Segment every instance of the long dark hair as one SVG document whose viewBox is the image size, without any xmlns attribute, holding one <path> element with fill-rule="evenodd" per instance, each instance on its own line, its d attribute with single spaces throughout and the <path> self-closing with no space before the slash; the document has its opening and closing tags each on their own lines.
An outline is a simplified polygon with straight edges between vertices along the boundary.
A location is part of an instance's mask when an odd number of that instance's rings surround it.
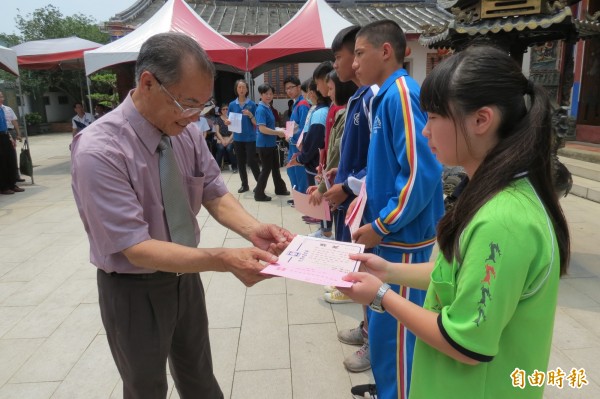
<svg viewBox="0 0 600 399">
<path fill-rule="evenodd" d="M 451 210 L 439 222 L 437 231 L 440 250 L 449 262 L 455 257 L 460 259 L 459 244 L 460 235 L 479 209 L 496 194 L 509 185 L 517 175 L 525 172 L 551 218 L 557 239 L 560 255 L 560 275 L 565 274 L 570 254 L 570 244 L 568 226 L 554 189 L 551 150 L 553 138 L 551 124 L 551 108 L 548 95 L 542 87 L 532 83 L 522 74 L 520 66 L 502 50 L 488 46 L 473 46 L 449 58 L 436 67 L 425 80 L 421 92 L 421 107 L 425 110 L 453 120 L 457 131 L 465 134 L 463 123 L 466 116 L 485 106 L 495 106 L 499 109 L 501 120 L 498 130 L 498 143 L 490 150 Z"/>
<path fill-rule="evenodd" d="M 308 88 L 308 90 L 315 92 L 317 99 L 316 104 L 314 105 L 324 104 L 328 106 L 330 105 L 331 101 L 332 100 L 328 97 L 324 97 L 317 89 L 317 85 L 314 79 L 310 81 Z"/>
<path fill-rule="evenodd" d="M 355 83 L 351 81 L 345 82 L 340 81 L 336 71 L 334 70 L 327 75 L 327 78 L 334 82 L 335 90 L 335 104 L 339 106 L 345 106 L 349 100 L 351 96 L 355 93 L 358 88 Z"/>
</svg>

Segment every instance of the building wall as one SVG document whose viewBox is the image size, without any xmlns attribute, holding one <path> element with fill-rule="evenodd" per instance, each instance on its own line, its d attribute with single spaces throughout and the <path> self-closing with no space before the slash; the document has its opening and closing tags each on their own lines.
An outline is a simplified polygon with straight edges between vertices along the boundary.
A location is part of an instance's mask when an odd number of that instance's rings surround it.
<svg viewBox="0 0 600 399">
<path fill-rule="evenodd" d="M 47 121 L 50 123 L 57 122 L 63 122 L 71 119 L 74 114 L 73 106 L 72 101 L 67 96 L 65 104 L 59 104 L 59 97 L 66 97 L 66 94 L 62 93 L 54 92 L 46 92 L 43 97 L 48 97 L 49 103 L 46 104 L 45 108 L 47 117 Z M 86 109 L 86 112 L 90 112 L 90 111 Z"/>
</svg>

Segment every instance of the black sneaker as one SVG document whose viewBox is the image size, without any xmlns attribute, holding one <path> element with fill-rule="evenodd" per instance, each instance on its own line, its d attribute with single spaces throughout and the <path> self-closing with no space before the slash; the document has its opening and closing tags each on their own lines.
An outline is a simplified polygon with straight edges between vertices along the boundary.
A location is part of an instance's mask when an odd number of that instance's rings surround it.
<svg viewBox="0 0 600 399">
<path fill-rule="evenodd" d="M 293 199 L 289 199 L 288 201 L 287 199 L 287 204 L 291 206 L 294 206 L 294 201 Z"/>
<path fill-rule="evenodd" d="M 354 399 L 377 399 L 378 397 L 376 388 L 376 384 L 364 384 L 362 385 L 358 385 L 351 388 L 351 392 Z"/>
<path fill-rule="evenodd" d="M 249 191 L 249 187 L 247 186 L 242 186 L 239 190 L 238 188 L 238 193 L 243 193 Z"/>
</svg>

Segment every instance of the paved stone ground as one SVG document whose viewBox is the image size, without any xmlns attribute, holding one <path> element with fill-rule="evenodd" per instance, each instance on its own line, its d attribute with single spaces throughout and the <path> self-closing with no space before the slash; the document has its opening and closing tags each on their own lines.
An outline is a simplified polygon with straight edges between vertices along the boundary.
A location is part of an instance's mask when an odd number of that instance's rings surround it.
<svg viewBox="0 0 600 399">
<path fill-rule="evenodd" d="M 0 196 L 0 398 L 36 399 L 55 398 L 120 398 L 122 387 L 108 348 L 98 311 L 95 268 L 88 263 L 89 246 L 72 197 L 69 172 L 68 134 L 32 136 L 31 144 L 36 185 L 22 184 L 27 191 L 10 196 Z M 354 304 L 330 305 L 323 301 L 321 287 L 282 279 L 272 279 L 248 289 L 230 275 L 210 272 L 202 275 L 206 290 L 215 372 L 226 398 L 294 399 L 323 398 L 350 398 L 349 389 L 354 384 L 372 382 L 371 372 L 352 374 L 345 371 L 340 362 L 356 348 L 338 343 L 336 331 L 356 326 L 361 317 L 360 307 Z M 560 367 L 568 373 L 572 367 L 585 369 L 588 385 L 579 390 L 566 386 L 563 390 L 547 386 L 545 398 L 600 398 L 600 264 L 600 204 L 569 196 L 563 202 L 573 235 L 573 255 L 570 274 L 561 283 L 550 369 Z M 303 223 L 295 210 L 285 204 L 287 197 L 275 197 L 271 203 L 255 203 L 250 193 L 240 194 L 240 200 L 249 211 L 261 220 L 280 224 L 296 233 L 305 234 L 317 228 Z M 238 236 L 219 225 L 204 211 L 198 217 L 203 230 L 201 246 L 240 247 L 248 244 Z M 233 193 L 239 186 L 239 176 L 226 170 L 223 175 Z M 170 382 L 169 398 L 179 397 Z M 524 334 L 535 334 L 535 326 L 531 326 Z M 271 182 L 266 191 L 272 194 L 274 190 Z"/>
</svg>

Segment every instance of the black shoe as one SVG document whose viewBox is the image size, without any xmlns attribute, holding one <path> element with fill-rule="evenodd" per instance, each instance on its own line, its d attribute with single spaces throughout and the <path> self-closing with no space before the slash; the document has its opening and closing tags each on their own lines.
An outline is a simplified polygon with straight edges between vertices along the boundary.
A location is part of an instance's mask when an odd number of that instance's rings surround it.
<svg viewBox="0 0 600 399">
<path fill-rule="evenodd" d="M 15 181 L 20 182 L 25 182 L 25 179 L 21 178 L 19 178 Z"/>
<path fill-rule="evenodd" d="M 242 186 L 240 187 L 242 188 L 238 189 L 238 193 L 243 193 L 249 191 L 249 187 L 247 186 Z"/>
<path fill-rule="evenodd" d="M 289 196 L 290 194 L 290 192 L 286 190 L 287 191 L 280 192 L 276 192 L 276 195 L 281 196 Z"/>
<path fill-rule="evenodd" d="M 358 385 L 351 388 L 351 392 L 354 399 L 377 399 L 378 397 L 376 387 L 376 385 L 372 384 L 364 384 L 362 385 Z"/>
<path fill-rule="evenodd" d="M 255 201 L 260 202 L 267 202 L 272 200 L 273 199 L 269 196 L 264 195 L 266 196 L 262 197 L 254 197 Z"/>
<path fill-rule="evenodd" d="M 288 200 L 287 199 L 287 204 L 291 206 L 294 206 L 294 200 L 292 199 Z"/>
<path fill-rule="evenodd" d="M 256 193 L 256 188 L 257 187 L 253 188 L 253 191 L 252 189 L 253 193 Z"/>
</svg>

